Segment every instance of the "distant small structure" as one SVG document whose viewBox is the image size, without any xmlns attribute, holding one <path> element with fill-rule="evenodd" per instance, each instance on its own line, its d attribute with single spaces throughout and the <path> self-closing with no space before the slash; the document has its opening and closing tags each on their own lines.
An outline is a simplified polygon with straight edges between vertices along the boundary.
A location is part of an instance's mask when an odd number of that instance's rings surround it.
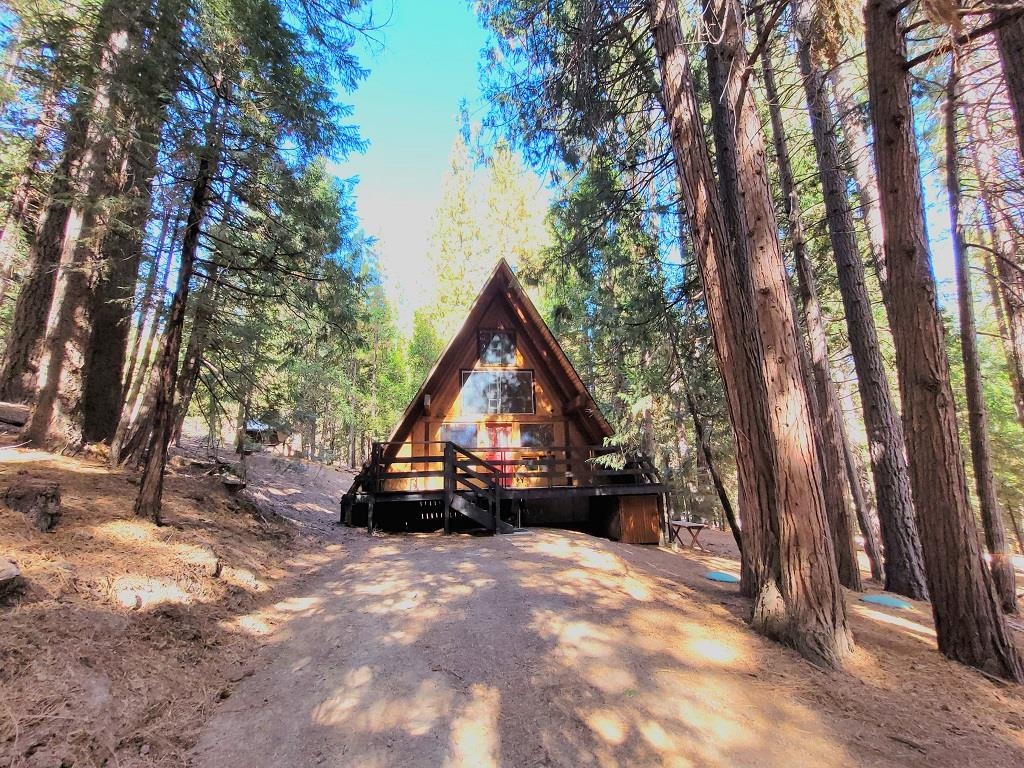
<svg viewBox="0 0 1024 768">
<path fill-rule="evenodd" d="M 289 457 L 302 453 L 302 440 L 300 434 L 275 427 L 258 420 L 247 420 L 245 426 L 245 434 L 246 448 L 250 453 L 254 450 L 270 452 L 279 455 Z"/>
</svg>

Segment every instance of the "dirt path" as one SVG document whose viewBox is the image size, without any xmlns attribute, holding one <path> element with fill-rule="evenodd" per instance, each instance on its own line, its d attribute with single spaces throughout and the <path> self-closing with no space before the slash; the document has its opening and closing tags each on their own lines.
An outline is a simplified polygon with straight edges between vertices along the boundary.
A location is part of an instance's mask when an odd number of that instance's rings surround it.
<svg viewBox="0 0 1024 768">
<path fill-rule="evenodd" d="M 251 619 L 270 628 L 268 649 L 255 661 L 253 674 L 222 704 L 203 732 L 192 762 L 195 768 L 256 768 L 260 766 L 566 766 L 1021 765 L 1024 760 L 1024 703 L 1019 692 L 1001 688 L 937 655 L 925 611 L 897 614 L 851 608 L 861 648 L 845 673 L 824 673 L 749 631 L 741 620 L 746 606 L 733 587 L 713 584 L 701 576 L 710 567 L 734 568 L 732 560 L 623 545 L 573 533 L 537 530 L 524 535 L 485 538 L 420 536 L 367 537 L 362 531 L 340 531 L 327 561 L 299 593 Z"/>
<path fill-rule="evenodd" d="M 749 605 L 732 587 L 705 580 L 708 569 L 736 571 L 735 549 L 728 535 L 707 531 L 710 554 L 623 545 L 570 532 L 534 530 L 514 537 L 369 536 L 335 526 L 338 498 L 351 474 L 296 460 L 253 457 L 246 491 L 236 496 L 206 472 L 204 454 L 175 456 L 165 489 L 163 527 L 131 516 L 137 474 L 90 459 L 11 449 L 0 454 L 0 482 L 44 481 L 60 484 L 65 514 L 54 532 L 40 533 L 20 513 L 0 506 L 0 555 L 18 564 L 27 581 L 26 594 L 0 608 L 0 765 L 21 768 L 79 767 L 180 768 L 188 758 L 195 768 L 303 768 L 307 766 L 747 766 L 1024 766 L 1024 695 L 943 658 L 937 652 L 927 604 L 904 611 L 870 607 L 847 595 L 858 650 L 843 672 L 825 673 L 747 629 Z"/>
</svg>

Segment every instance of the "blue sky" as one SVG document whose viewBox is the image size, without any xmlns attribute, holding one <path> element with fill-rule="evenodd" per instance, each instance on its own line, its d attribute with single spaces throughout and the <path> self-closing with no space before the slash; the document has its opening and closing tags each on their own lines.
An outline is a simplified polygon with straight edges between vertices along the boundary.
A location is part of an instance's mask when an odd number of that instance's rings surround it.
<svg viewBox="0 0 1024 768">
<path fill-rule="evenodd" d="M 354 155 L 334 170 L 341 177 L 359 176 L 356 192 L 357 211 L 366 232 L 380 240 L 378 250 L 389 294 L 400 305 L 409 303 L 424 278 L 424 262 L 431 221 L 457 128 L 460 100 L 467 99 L 473 119 L 482 118 L 478 63 L 486 35 L 465 0 L 382 0 L 373 4 L 376 18 L 387 25 L 375 35 L 381 44 L 365 44 L 360 54 L 362 63 L 371 71 L 356 93 L 344 95 L 344 101 L 354 106 L 353 120 L 370 146 L 364 155 Z"/>
<path fill-rule="evenodd" d="M 411 310 L 420 304 L 417 296 L 434 281 L 424 265 L 432 221 L 452 144 L 457 134 L 460 101 L 467 100 L 472 120 L 481 119 L 486 108 L 480 94 L 479 60 L 487 37 L 466 0 L 377 0 L 373 6 L 376 19 L 385 26 L 374 35 L 376 42 L 364 41 L 359 58 L 371 72 L 354 94 L 344 94 L 343 100 L 355 108 L 352 119 L 370 145 L 364 154 L 356 154 L 333 168 L 340 178 L 359 177 L 355 193 L 358 215 L 365 232 L 379 240 L 377 250 L 389 297 L 397 306 L 401 330 L 411 331 Z M 932 166 L 924 173 L 933 260 L 942 298 L 948 304 L 955 295 L 950 284 L 953 274 L 943 187 Z M 935 158 L 923 157 L 926 168 Z"/>
</svg>

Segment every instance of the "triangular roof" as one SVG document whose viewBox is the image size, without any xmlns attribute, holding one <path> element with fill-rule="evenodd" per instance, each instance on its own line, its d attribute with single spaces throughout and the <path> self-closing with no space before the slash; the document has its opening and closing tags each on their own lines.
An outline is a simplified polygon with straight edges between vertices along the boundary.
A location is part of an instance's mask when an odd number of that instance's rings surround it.
<svg viewBox="0 0 1024 768">
<path fill-rule="evenodd" d="M 576 370 L 525 291 L 506 260 L 501 258 L 474 301 L 462 326 L 448 344 L 430 371 L 389 438 L 389 442 L 405 441 L 417 419 L 424 394 L 438 389 L 438 379 L 449 368 L 453 358 L 458 356 L 466 343 L 476 343 L 476 329 L 494 295 L 503 295 L 510 305 L 542 358 L 548 365 L 552 376 L 566 391 L 575 402 L 574 411 L 579 414 L 579 424 L 588 438 L 597 444 L 613 434 L 613 430 Z"/>
</svg>

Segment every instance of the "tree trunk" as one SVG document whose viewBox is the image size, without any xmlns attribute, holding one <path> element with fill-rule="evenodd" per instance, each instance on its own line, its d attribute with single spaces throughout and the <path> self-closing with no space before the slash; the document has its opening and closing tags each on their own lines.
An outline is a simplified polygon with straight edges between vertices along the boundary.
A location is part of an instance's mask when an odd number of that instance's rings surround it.
<svg viewBox="0 0 1024 768">
<path fill-rule="evenodd" d="M 128 463 L 134 452 L 132 446 L 139 442 L 133 438 L 141 421 L 147 419 L 152 407 L 152 399 L 149 395 L 157 385 L 150 380 L 152 366 L 150 361 L 152 356 L 155 341 L 161 324 L 167 279 L 173 262 L 173 252 L 177 234 L 174 234 L 167 252 L 162 271 L 157 280 L 157 297 L 152 304 L 152 311 L 148 325 L 139 325 L 146 328 L 146 336 L 135 372 L 130 384 L 114 436 L 111 442 L 110 459 L 111 465 Z M 148 422 L 145 427 L 145 434 L 148 438 Z M 144 394 L 143 385 L 149 383 Z"/>
<path fill-rule="evenodd" d="M 15 265 L 17 232 L 22 232 L 31 241 L 35 235 L 41 201 L 38 186 L 39 168 L 47 153 L 46 143 L 52 133 L 56 119 L 57 100 L 53 88 L 44 88 L 39 97 L 41 104 L 40 114 L 33 133 L 33 139 L 23 171 L 15 184 L 7 211 L 0 230 L 0 307 L 5 302 L 9 287 L 15 276 Z"/>
<path fill-rule="evenodd" d="M 843 428 L 843 438 L 844 462 L 852 493 L 855 512 L 864 543 L 864 552 L 869 564 L 871 579 L 884 584 L 884 569 L 878 532 L 873 524 L 872 513 L 861 479 L 862 474 L 844 423 Z"/>
<path fill-rule="evenodd" d="M 196 177 L 193 183 L 184 232 L 177 285 L 171 304 L 160 357 L 155 369 L 156 387 L 153 409 L 153 424 L 148 443 L 148 449 L 139 492 L 134 508 L 135 514 L 159 523 L 165 464 L 172 420 L 178 361 L 183 333 L 190 283 L 198 250 L 202 224 L 206 215 L 211 183 L 216 174 L 220 156 L 220 119 L 221 103 L 218 82 L 214 87 L 214 94 L 206 131 L 206 142 L 200 153 Z"/>
<path fill-rule="evenodd" d="M 726 488 L 717 470 L 709 440 L 695 400 L 688 386 L 684 384 L 684 388 L 688 409 L 694 425 L 695 435 L 707 469 L 710 475 L 725 516 L 741 557 L 743 553 L 743 545 L 741 529 Z"/>
<path fill-rule="evenodd" d="M 84 443 L 84 372 L 87 365 L 94 318 L 93 296 L 101 263 L 96 242 L 108 225 L 107 197 L 113 189 L 111 172 L 115 137 L 109 123 L 117 124 L 117 85 L 124 76 L 130 50 L 140 42 L 137 12 L 127 13 L 117 0 L 107 0 L 100 12 L 101 43 L 98 67 L 92 85 L 87 117 L 76 119 L 67 154 L 70 161 L 69 185 L 70 199 L 62 229 L 52 243 L 57 259 L 57 275 L 46 323 L 37 376 L 35 406 L 23 434 L 32 443 L 76 450 Z"/>
<path fill-rule="evenodd" d="M 675 0 L 649 0 L 648 9 L 661 78 L 661 99 L 669 129 L 681 200 L 704 289 L 704 301 L 712 330 L 718 364 L 724 385 L 736 453 L 738 496 L 744 546 L 741 591 L 752 597 L 766 578 L 761 560 L 755 563 L 751 552 L 765 549 L 764 539 L 774 535 L 769 521 L 775 517 L 774 457 L 768 434 L 765 385 L 761 375 L 761 353 L 756 332 L 748 280 L 740 276 L 727 250 L 727 239 L 708 149 L 703 136 L 703 121 L 694 94 L 694 85 Z"/>
<path fill-rule="evenodd" d="M 118 247 L 104 246 L 107 255 L 93 298 L 93 321 L 83 377 L 83 438 L 90 442 L 110 441 L 114 436 L 125 398 L 123 375 L 128 348 L 132 303 L 141 257 L 141 241 L 134 238 L 115 235 L 122 243 Z M 139 232 L 144 230 L 149 206 L 136 219 Z"/>
<path fill-rule="evenodd" d="M 143 242 L 151 205 L 153 180 L 156 174 L 161 133 L 167 118 L 168 95 L 176 92 L 180 84 L 183 57 L 179 51 L 185 7 L 182 0 L 158 0 L 153 18 L 146 15 L 145 25 L 150 34 L 140 58 L 156 63 L 159 74 L 149 86 L 138 91 L 127 106 L 135 111 L 131 117 L 132 129 L 118 144 L 115 154 L 122 158 L 122 170 L 113 193 L 118 209 L 101 243 L 102 268 L 93 297 L 93 326 L 83 378 L 84 436 L 89 441 L 109 441 L 114 437 L 124 402 L 125 388 L 122 383 L 132 314 L 132 305 L 143 249 Z"/>
<path fill-rule="evenodd" d="M 809 399 L 800 363 L 799 336 L 775 218 L 764 148 L 764 136 L 751 91 L 746 82 L 749 63 L 743 43 L 742 13 L 736 0 L 725 0 L 718 16 L 713 8 L 705 5 L 704 16 L 714 42 L 707 47 L 713 130 L 717 151 L 722 203 L 738 269 L 746 268 L 753 294 L 757 329 L 764 352 L 762 374 L 766 385 L 770 434 L 775 453 L 776 518 L 771 521 L 777 539 L 776 549 L 762 554 L 773 577 L 762 583 L 755 604 L 755 625 L 771 631 L 785 624 L 788 641 L 804 655 L 827 666 L 838 666 L 853 647 L 836 566 L 822 484 L 822 470 L 812 427 Z"/>
<path fill-rule="evenodd" d="M 146 355 L 144 351 L 147 340 L 152 337 L 149 332 L 151 321 L 155 322 L 160 314 L 153 311 L 157 303 L 162 304 L 167 275 L 170 267 L 171 256 L 176 240 L 175 232 L 179 221 L 173 214 L 172 210 L 169 206 L 161 220 L 160 233 L 154 248 L 149 270 L 143 290 L 138 311 L 138 320 L 133 330 L 133 338 L 129 345 L 131 350 L 128 358 L 128 362 L 122 385 L 129 392 L 136 378 L 136 368 L 146 365 Z M 125 401 L 125 408 L 131 408 L 133 400 L 129 395 Z M 170 246 L 167 243 L 167 234 L 171 234 Z"/>
<path fill-rule="evenodd" d="M 861 117 L 861 106 L 856 97 L 857 88 L 854 83 L 849 64 L 837 64 L 829 70 L 828 80 L 833 89 L 839 112 L 839 121 L 842 126 L 841 156 L 851 171 L 856 185 L 861 214 L 868 240 L 871 265 L 882 289 L 882 299 L 888 312 L 887 271 L 885 261 L 885 239 L 879 199 L 878 184 L 868 129 Z"/>
<path fill-rule="evenodd" d="M 808 397 L 812 424 L 819 449 L 819 460 L 824 473 L 822 484 L 829 528 L 836 556 L 836 563 L 840 582 L 848 588 L 861 592 L 862 587 L 846 493 L 842 437 L 840 433 L 841 411 L 831 374 L 825 324 L 821 312 L 816 283 L 807 251 L 803 224 L 770 52 L 767 48 L 762 54 L 761 61 L 785 212 L 787 216 L 789 237 L 793 251 L 810 352 L 809 367 L 812 396 Z M 762 15 L 759 10 L 756 14 L 758 37 L 764 35 Z"/>
<path fill-rule="evenodd" d="M 864 266 L 857 244 L 853 213 L 848 196 L 848 181 L 840 161 L 838 143 L 832 128 L 835 124 L 822 73 L 813 62 L 811 48 L 809 7 L 805 1 L 793 5 L 799 58 L 825 206 L 828 230 L 833 252 L 869 442 L 871 463 L 880 525 L 885 549 L 885 589 L 916 599 L 927 599 L 927 586 L 920 540 L 915 520 L 903 431 L 893 402 L 866 286 Z"/>
<path fill-rule="evenodd" d="M 992 19 L 996 23 L 995 38 L 1017 131 L 1018 145 L 1021 158 L 1024 158 L 1024 16 L 1019 7 L 1012 9 L 1009 3 L 1004 8 L 993 4 Z"/>
<path fill-rule="evenodd" d="M 1015 228 L 1015 222 L 1004 197 L 993 188 L 993 183 L 1002 178 L 1002 172 L 997 163 L 988 122 L 987 106 L 967 99 L 963 105 L 971 140 L 969 145 L 974 169 L 978 180 L 981 204 L 991 238 L 993 269 L 989 269 L 993 298 L 1007 361 L 1008 374 L 1013 388 L 1018 421 L 1024 426 L 1024 263 L 1021 258 Z"/>
<path fill-rule="evenodd" d="M 75 105 L 67 128 L 64 152 L 50 189 L 46 205 L 40 215 L 37 234 L 31 243 L 25 279 L 18 296 L 0 370 L 0 399 L 17 402 L 30 402 L 35 399 L 42 342 L 46 333 L 46 325 L 56 284 L 62 238 L 68 219 L 68 204 L 72 189 L 72 174 L 76 172 L 80 154 L 90 126 L 87 103 L 80 96 L 80 103 Z"/>
<path fill-rule="evenodd" d="M 208 345 L 210 327 L 214 314 L 217 292 L 218 269 L 212 266 L 212 274 L 207 276 L 207 281 L 196 297 L 196 307 L 189 339 L 177 384 L 177 395 L 171 433 L 171 439 L 179 445 L 184 422 L 198 382 L 205 352 Z"/>
<path fill-rule="evenodd" d="M 1016 594 L 1014 568 L 1010 559 L 1005 528 L 996 492 L 988 434 L 988 420 L 978 355 L 973 293 L 966 242 L 961 215 L 961 187 L 956 119 L 959 96 L 958 54 L 953 53 L 946 102 L 946 169 L 953 248 L 959 303 L 959 320 L 972 460 L 976 489 L 987 546 L 991 557 L 990 567 L 995 590 L 1004 611 L 1016 613 Z"/>
<path fill-rule="evenodd" d="M 926 231 L 922 189 L 899 0 L 869 0 L 865 7 L 866 43 L 871 114 L 875 132 L 874 146 L 885 232 L 889 301 L 895 343 L 911 479 L 939 648 L 948 657 L 1015 681 L 1024 681 L 1024 668 L 992 589 L 991 576 L 983 561 L 976 527 L 969 505 L 967 483 L 961 453 L 942 322 L 937 307 Z"/>
</svg>

